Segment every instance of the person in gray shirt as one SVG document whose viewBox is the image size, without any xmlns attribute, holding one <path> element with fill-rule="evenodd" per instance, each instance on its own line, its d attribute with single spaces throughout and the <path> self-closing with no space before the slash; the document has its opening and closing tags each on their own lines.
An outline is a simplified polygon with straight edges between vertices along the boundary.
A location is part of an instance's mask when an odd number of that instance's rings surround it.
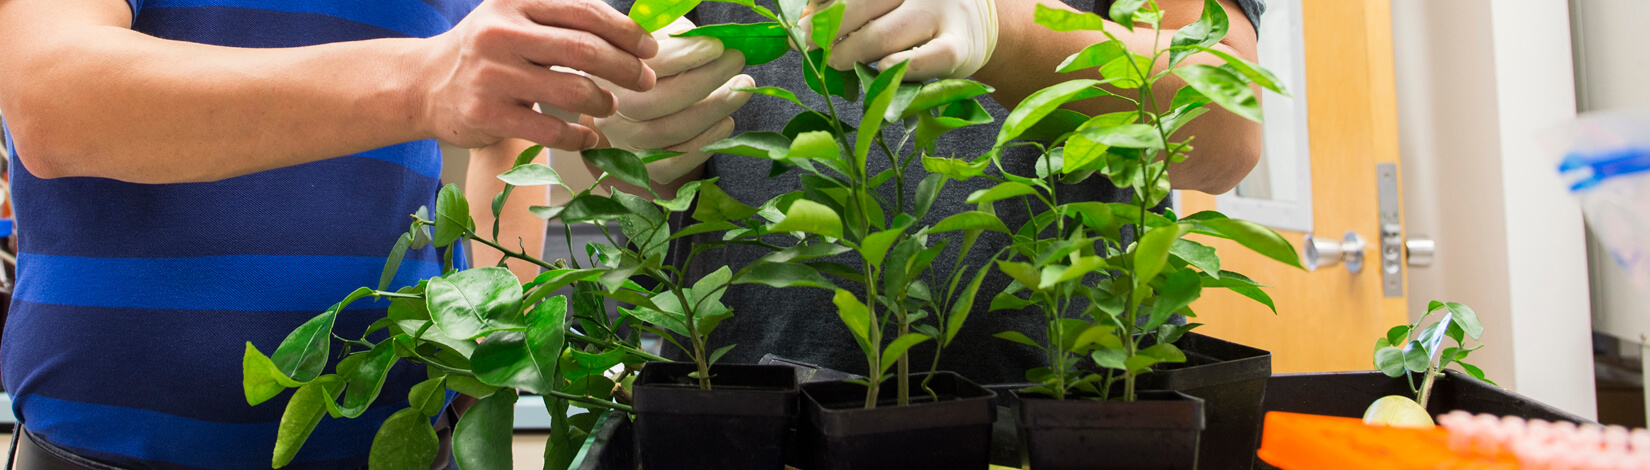
<svg viewBox="0 0 1650 470">
<path fill-rule="evenodd" d="M 738 4 L 704 2 L 684 19 L 660 32 L 660 56 L 648 62 L 660 75 L 658 86 L 650 92 L 615 91 L 620 114 L 609 118 L 583 120 L 604 135 L 602 144 L 625 148 L 671 148 L 688 154 L 649 166 L 662 193 L 695 178 L 719 177 L 718 186 L 734 198 L 754 207 L 775 196 L 802 189 L 794 173 L 770 178 L 767 160 L 696 152 L 697 148 L 736 132 L 780 129 L 800 110 L 789 102 L 732 91 L 752 84 L 794 90 L 809 105 L 823 110 L 824 101 L 805 87 L 800 56 L 793 53 L 768 64 L 743 70 L 739 52 L 723 49 L 708 38 L 665 38 L 696 24 L 769 22 Z M 1057 74 L 1054 69 L 1069 55 L 1107 38 L 1098 31 L 1054 32 L 1032 22 L 1035 4 L 1080 11 L 1094 11 L 1092 0 L 842 0 L 847 2 L 841 34 L 829 65 L 838 68 L 910 60 L 906 80 L 970 77 L 997 89 L 979 101 L 1000 124 L 1011 106 L 1038 89 L 1088 73 Z M 778 289 L 760 285 L 741 285 L 728 289 L 722 300 L 737 313 L 711 335 L 709 348 L 738 344 L 722 360 L 728 363 L 754 363 L 767 353 L 857 374 L 865 374 L 863 355 L 835 312 L 830 291 L 804 288 Z M 1012 281 L 997 271 L 987 275 L 971 317 L 940 361 L 940 369 L 955 371 L 979 383 L 1023 382 L 1025 370 L 1047 364 L 1046 356 L 1032 348 L 992 338 L 993 333 L 1014 329 L 1042 342 L 1042 314 L 1029 310 L 988 312 L 990 299 Z M 1217 108 L 1186 127 L 1186 135 L 1198 135 L 1192 159 L 1170 166 L 1173 187 L 1217 194 L 1233 188 L 1255 165 L 1260 153 L 1260 125 Z M 1230 19 L 1230 32 L 1217 48 L 1252 61 L 1256 60 L 1256 23 L 1264 7 L 1262 0 L 1220 0 Z M 939 141 L 938 154 L 970 159 L 991 150 L 999 124 L 959 128 Z M 702 252 L 687 269 L 694 279 L 722 266 L 745 267 L 768 252 L 758 247 L 736 246 Z M 1058 187 L 1060 201 L 1129 202 L 1131 194 L 1101 177 Z M 974 209 L 963 201 L 966 195 L 993 183 L 980 179 L 948 183 L 922 224 L 932 224 L 949 215 Z M 1198 20 L 1203 0 L 1157 0 L 1163 11 L 1164 42 L 1178 28 Z M 1005 234 L 986 232 L 963 264 L 973 269 L 1011 241 Z M 1034 149 L 1011 148 L 1003 158 L 1006 171 L 1033 176 Z M 1119 26 L 1109 30 L 1138 51 L 1151 50 L 1154 38 L 1147 27 L 1129 31 Z M 1129 110 L 1121 100 L 1092 99 L 1068 106 L 1089 115 Z M 1030 215 L 1022 204 L 1000 201 L 996 212 L 1011 229 L 1024 223 Z M 947 278 L 958 253 L 953 245 L 933 263 L 936 277 Z M 925 368 L 932 360 L 932 343 L 912 349 L 913 368 Z M 1166 103 L 1182 83 L 1171 74 L 1157 92 Z M 719 239 L 720 233 L 680 238 L 676 253 L 695 243 Z M 917 164 L 905 175 L 912 189 L 928 174 Z M 869 174 L 887 169 L 887 158 L 871 156 Z M 860 109 L 838 106 L 847 122 L 858 122 Z M 1185 63 L 1221 64 L 1215 56 L 1190 57 Z M 619 11 L 628 11 L 631 0 L 609 0 Z M 892 200 L 894 185 L 883 185 L 885 200 Z M 666 357 L 685 358 L 679 351 L 666 350 Z"/>
</svg>

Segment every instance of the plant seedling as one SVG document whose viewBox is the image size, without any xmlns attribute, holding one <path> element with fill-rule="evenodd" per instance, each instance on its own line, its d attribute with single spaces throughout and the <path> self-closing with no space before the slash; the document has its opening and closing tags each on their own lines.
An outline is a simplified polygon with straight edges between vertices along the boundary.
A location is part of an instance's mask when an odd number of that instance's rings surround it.
<svg viewBox="0 0 1650 470">
<path fill-rule="evenodd" d="M 1464 361 L 1472 352 L 1482 348 L 1483 344 L 1467 347 L 1465 340 L 1469 338 L 1476 340 L 1482 336 L 1483 328 L 1475 312 L 1465 304 L 1435 301 L 1429 302 L 1428 311 L 1413 324 L 1395 326 L 1375 342 L 1374 366 L 1389 377 L 1405 377 L 1415 397 L 1413 401 L 1407 397 L 1395 396 L 1383 397 L 1366 410 L 1365 421 L 1374 424 L 1415 425 L 1432 426 L 1433 422 L 1426 409 L 1435 380 L 1449 365 L 1456 364 L 1470 376 L 1494 385 L 1479 367 Z M 1443 311 L 1443 317 L 1423 330 L 1419 329 L 1433 313 Z M 1417 385 L 1414 380 L 1414 373 L 1422 374 L 1421 384 Z M 1454 341 L 1454 346 L 1443 347 L 1446 339 Z"/>
</svg>

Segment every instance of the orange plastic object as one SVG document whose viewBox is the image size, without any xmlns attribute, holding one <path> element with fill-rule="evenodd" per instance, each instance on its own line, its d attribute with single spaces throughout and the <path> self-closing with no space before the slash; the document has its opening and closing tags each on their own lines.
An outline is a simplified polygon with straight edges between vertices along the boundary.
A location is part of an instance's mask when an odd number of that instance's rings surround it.
<svg viewBox="0 0 1650 470">
<path fill-rule="evenodd" d="M 1365 425 L 1361 419 L 1278 412 L 1269 412 L 1266 416 L 1262 443 L 1257 456 L 1282 470 L 1313 470 L 1326 469 L 1349 470 L 1517 469 L 1518 465 L 1512 456 L 1504 453 L 1492 458 L 1456 454 L 1448 446 L 1448 432 L 1442 428 L 1418 429 Z"/>
</svg>

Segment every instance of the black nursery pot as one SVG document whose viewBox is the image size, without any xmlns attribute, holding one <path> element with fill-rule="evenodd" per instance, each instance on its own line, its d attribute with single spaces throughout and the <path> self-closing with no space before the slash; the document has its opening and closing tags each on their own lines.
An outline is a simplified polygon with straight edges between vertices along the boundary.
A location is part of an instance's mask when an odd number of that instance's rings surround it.
<svg viewBox="0 0 1650 470">
<path fill-rule="evenodd" d="M 1389 377 L 1378 371 L 1359 371 L 1355 372 L 1280 374 L 1270 379 L 1270 390 L 1265 401 L 1265 410 L 1347 417 L 1360 417 L 1375 400 L 1390 394 L 1414 398 L 1406 379 Z M 1435 380 L 1426 410 L 1434 416 L 1456 410 L 1500 416 L 1518 416 L 1523 418 L 1586 423 L 1586 419 L 1473 378 L 1454 370 L 1447 370 Z M 1421 383 L 1420 374 L 1415 374 L 1415 384 Z"/>
<path fill-rule="evenodd" d="M 1207 432 L 1200 443 L 1201 468 L 1208 470 L 1232 469 L 1237 470 L 1252 468 L 1261 438 L 1264 418 L 1263 403 L 1267 393 L 1268 378 L 1272 375 L 1271 352 L 1195 333 L 1187 333 L 1174 344 L 1186 354 L 1187 362 L 1180 364 L 1162 364 L 1159 369 L 1137 377 L 1137 390 L 1158 390 L 1177 391 L 1202 399 Z"/>
<path fill-rule="evenodd" d="M 919 385 L 928 374 L 911 374 L 911 405 L 896 407 L 897 387 L 893 381 L 884 383 L 879 393 L 878 408 L 864 409 L 866 386 L 841 381 L 808 383 L 802 386 L 804 412 L 798 425 L 799 442 L 807 453 L 802 460 L 811 463 L 810 470 L 941 469 L 986 469 L 989 459 L 995 394 L 953 372 L 937 372 L 930 386 L 940 398 L 936 403 Z"/>
<path fill-rule="evenodd" d="M 790 428 L 797 413 L 797 386 L 793 369 L 783 366 L 744 365 L 717 365 L 711 367 L 712 390 L 702 390 L 689 374 L 697 370 L 694 363 L 655 362 L 646 364 L 634 385 L 634 428 L 638 460 L 645 469 L 781 469 Z"/>
<path fill-rule="evenodd" d="M 1146 470 L 1197 469 L 1200 435 L 1205 427 L 1203 400 L 1180 392 L 1164 391 L 1141 391 L 1134 402 L 1080 400 L 1056 400 L 1038 395 L 1018 394 L 1021 435 L 1025 442 L 1025 463 L 1035 470 L 1086 470 L 1093 469 Z"/>
</svg>

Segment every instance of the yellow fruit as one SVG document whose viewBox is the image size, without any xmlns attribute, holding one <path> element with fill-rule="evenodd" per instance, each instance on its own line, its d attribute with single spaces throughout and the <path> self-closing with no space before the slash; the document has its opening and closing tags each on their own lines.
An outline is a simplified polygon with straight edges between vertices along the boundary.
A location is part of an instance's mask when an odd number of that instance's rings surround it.
<svg viewBox="0 0 1650 470">
<path fill-rule="evenodd" d="M 1364 423 L 1372 425 L 1386 425 L 1398 427 L 1429 428 L 1436 426 L 1433 420 L 1426 410 L 1413 400 L 1403 396 L 1392 395 L 1378 399 L 1367 409 L 1363 417 Z"/>
</svg>

